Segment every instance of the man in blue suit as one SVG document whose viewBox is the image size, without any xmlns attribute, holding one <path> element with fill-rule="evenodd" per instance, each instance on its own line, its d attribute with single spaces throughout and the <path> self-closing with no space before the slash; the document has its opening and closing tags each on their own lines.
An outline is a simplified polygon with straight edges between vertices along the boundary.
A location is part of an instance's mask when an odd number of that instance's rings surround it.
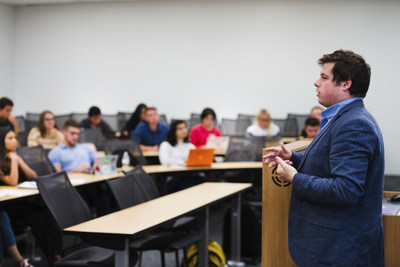
<svg viewBox="0 0 400 267">
<path fill-rule="evenodd" d="M 300 266 L 359 266 L 384 267 L 382 215 L 382 203 L 384 168 L 384 147 L 381 132 L 375 120 L 365 108 L 362 100 L 368 91 L 370 79 L 370 67 L 361 56 L 350 51 L 338 50 L 331 54 L 324 55 L 318 62 L 322 67 L 319 79 L 315 83 L 319 103 L 327 108 L 322 114 L 321 128 L 318 134 L 302 156 L 289 150 L 283 145 L 279 148 L 266 148 L 270 153 L 264 156 L 270 167 L 278 165 L 278 174 L 280 178 L 292 184 L 292 189 L 289 218 L 289 251 L 294 262 Z"/>
</svg>

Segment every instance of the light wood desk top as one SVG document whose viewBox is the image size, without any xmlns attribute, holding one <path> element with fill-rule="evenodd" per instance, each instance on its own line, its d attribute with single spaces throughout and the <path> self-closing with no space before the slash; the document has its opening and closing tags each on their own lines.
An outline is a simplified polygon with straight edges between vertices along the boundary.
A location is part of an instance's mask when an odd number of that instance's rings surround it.
<svg viewBox="0 0 400 267">
<path fill-rule="evenodd" d="M 228 197 L 248 189 L 252 186 L 250 183 L 204 183 L 172 194 L 170 194 L 108 215 L 107 215 L 64 229 L 64 232 L 79 234 L 104 234 L 115 235 L 123 237 L 131 237 L 146 230 L 157 226 L 198 209 L 212 204 L 217 201 Z"/>
<path fill-rule="evenodd" d="M 190 167 L 180 166 L 175 166 L 153 165 L 146 165 L 142 166 L 145 171 L 150 174 L 158 173 L 181 172 L 187 171 L 210 170 L 226 170 L 233 169 L 231 170 L 238 169 L 262 169 L 262 162 L 222 162 L 220 163 L 214 163 L 210 166 L 194 166 Z"/>
<path fill-rule="evenodd" d="M 158 151 L 143 151 L 142 153 L 144 157 L 158 157 L 159 154 Z M 215 151 L 214 154 L 216 156 L 224 156 L 226 153 L 226 151 Z"/>
</svg>

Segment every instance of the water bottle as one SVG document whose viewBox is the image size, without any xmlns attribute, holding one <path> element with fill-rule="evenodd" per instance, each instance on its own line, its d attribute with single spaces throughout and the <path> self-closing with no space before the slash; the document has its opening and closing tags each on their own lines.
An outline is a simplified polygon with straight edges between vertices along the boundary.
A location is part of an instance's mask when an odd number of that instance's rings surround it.
<svg viewBox="0 0 400 267">
<path fill-rule="evenodd" d="M 122 157 L 121 161 L 123 169 L 124 168 L 129 167 L 130 161 L 130 159 L 127 151 L 124 151 Z"/>
</svg>

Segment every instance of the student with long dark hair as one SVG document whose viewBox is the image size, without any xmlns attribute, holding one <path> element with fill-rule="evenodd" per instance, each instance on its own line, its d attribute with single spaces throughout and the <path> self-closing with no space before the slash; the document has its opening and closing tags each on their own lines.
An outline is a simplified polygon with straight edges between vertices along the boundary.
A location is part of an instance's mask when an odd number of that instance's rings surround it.
<svg viewBox="0 0 400 267">
<path fill-rule="evenodd" d="M 171 123 L 169 133 L 168 131 L 167 139 L 161 143 L 159 150 L 159 157 L 161 165 L 178 165 L 185 166 L 189 153 L 190 149 L 196 148 L 193 144 L 189 142 L 188 135 L 188 128 L 186 122 L 182 120 L 178 120 Z M 202 171 L 197 173 L 187 174 L 184 175 L 180 174 L 175 174 L 167 178 L 167 189 L 169 192 L 173 192 L 187 188 L 204 182 L 208 180 L 208 179 Z"/>
<path fill-rule="evenodd" d="M 1 128 L 0 131 L 0 184 L 16 186 L 20 182 L 24 180 L 32 180 L 37 176 L 35 171 L 30 168 L 23 160 L 20 156 L 16 154 L 17 142 L 15 132 L 8 128 Z"/>
<path fill-rule="evenodd" d="M 122 137 L 125 138 L 130 138 L 131 136 L 131 134 L 135 129 L 137 125 L 145 120 L 145 118 L 147 107 L 145 104 L 141 103 L 136 107 L 136 108 L 134 112 L 131 115 L 129 119 L 126 123 L 124 127 L 121 132 L 122 132 Z"/>
<path fill-rule="evenodd" d="M 33 179 L 37 174 L 31 169 L 25 163 L 15 152 L 17 141 L 14 133 L 9 127 L 4 127 L 0 129 L 0 183 L 7 185 L 15 185 L 18 183 L 19 173 L 19 169 L 24 173 L 27 178 Z M 10 255 L 15 262 L 17 266 L 33 266 L 23 259 L 17 248 L 15 238 L 11 226 L 9 218 L 6 212 L 0 209 L 0 267 L 2 262 L 4 247 L 6 247 Z"/>
<path fill-rule="evenodd" d="M 188 133 L 188 128 L 186 122 L 182 120 L 178 120 L 171 123 L 169 132 L 168 133 L 166 141 L 162 142 L 159 149 L 159 157 L 161 165 L 183 165 L 184 167 L 186 161 L 190 150 L 196 147 L 189 142 Z"/>
</svg>

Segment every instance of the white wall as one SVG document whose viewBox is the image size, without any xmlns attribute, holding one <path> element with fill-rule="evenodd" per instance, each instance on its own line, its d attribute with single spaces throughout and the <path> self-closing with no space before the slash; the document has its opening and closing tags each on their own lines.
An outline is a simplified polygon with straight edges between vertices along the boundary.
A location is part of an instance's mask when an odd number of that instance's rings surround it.
<svg viewBox="0 0 400 267">
<path fill-rule="evenodd" d="M 14 24 L 14 8 L 6 5 L 0 4 L 0 97 L 5 96 L 13 98 L 14 80 L 14 35 L 15 31 Z"/>
<path fill-rule="evenodd" d="M 388 1 L 371 2 L 367 1 L 247 1 L 153 1 L 130 3 L 57 5 L 16 8 L 16 50 L 15 109 L 17 113 L 50 109 L 57 113 L 76 111 L 86 111 L 91 104 L 99 105 L 105 113 L 132 110 L 140 102 L 156 106 L 170 118 L 187 118 L 190 112 L 199 112 L 206 106 L 214 107 L 219 117 L 236 117 L 237 113 L 256 113 L 259 108 L 268 108 L 274 117 L 285 117 L 288 112 L 308 113 L 310 108 L 317 104 L 314 83 L 321 69 L 316 63 L 318 58 L 339 48 L 351 49 L 363 55 L 372 67 L 372 81 L 366 101 L 367 108 L 373 113 L 381 126 L 386 144 L 387 174 L 400 174 L 400 161 L 398 139 L 396 134 L 399 128 L 394 121 L 399 97 L 400 77 L 398 70 L 400 39 L 400 3 Z"/>
</svg>

